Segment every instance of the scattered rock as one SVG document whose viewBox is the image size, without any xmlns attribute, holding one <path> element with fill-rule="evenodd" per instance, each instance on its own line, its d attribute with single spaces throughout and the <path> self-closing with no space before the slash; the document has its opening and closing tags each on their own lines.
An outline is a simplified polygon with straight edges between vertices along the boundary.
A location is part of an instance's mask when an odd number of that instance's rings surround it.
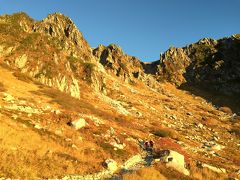
<svg viewBox="0 0 240 180">
<path fill-rule="evenodd" d="M 27 113 L 30 114 L 41 114 L 42 112 L 42 111 L 36 108 L 35 108 L 28 106 L 21 106 L 14 104 L 7 106 L 3 106 L 7 109 L 14 110 Z"/>
<path fill-rule="evenodd" d="M 3 99 L 1 99 L 7 102 L 14 102 L 15 98 L 11 95 L 7 93 L 3 93 Z"/>
<path fill-rule="evenodd" d="M 36 129 L 42 129 L 41 125 L 39 124 L 35 124 L 34 127 Z"/>
<path fill-rule="evenodd" d="M 72 148 L 77 149 L 79 148 L 74 144 L 72 144 Z"/>
<path fill-rule="evenodd" d="M 77 120 L 73 120 L 75 121 L 70 122 L 71 127 L 72 126 L 77 130 L 78 130 L 86 126 L 87 124 L 85 120 L 86 119 L 80 118 Z"/>
<path fill-rule="evenodd" d="M 207 164 L 202 164 L 202 167 L 205 167 L 215 172 L 220 173 L 226 173 L 226 169 L 222 168 L 218 168 Z"/>
<path fill-rule="evenodd" d="M 16 114 L 13 114 L 11 117 L 16 120 L 18 117 Z"/>
<path fill-rule="evenodd" d="M 212 146 L 212 149 L 218 151 L 219 151 L 225 148 L 225 146 L 218 144 L 214 144 L 216 145 Z"/>
<path fill-rule="evenodd" d="M 57 115 L 61 113 L 61 111 L 59 110 L 52 110 L 51 112 L 55 113 Z"/>
<path fill-rule="evenodd" d="M 116 142 L 117 141 L 111 141 L 110 144 L 116 148 L 119 149 L 125 149 L 123 148 L 127 145 L 125 143 L 121 144 Z"/>
<path fill-rule="evenodd" d="M 204 124 L 198 123 L 197 126 L 198 128 L 203 129 L 204 126 L 202 125 Z"/>
<path fill-rule="evenodd" d="M 16 66 L 21 69 L 24 67 L 25 67 L 25 66 L 27 62 L 28 58 L 26 54 L 24 54 L 22 55 L 17 58 L 16 57 L 15 64 Z"/>
<path fill-rule="evenodd" d="M 62 135 L 62 131 L 60 130 L 56 130 L 55 133 L 57 135 Z"/>
</svg>

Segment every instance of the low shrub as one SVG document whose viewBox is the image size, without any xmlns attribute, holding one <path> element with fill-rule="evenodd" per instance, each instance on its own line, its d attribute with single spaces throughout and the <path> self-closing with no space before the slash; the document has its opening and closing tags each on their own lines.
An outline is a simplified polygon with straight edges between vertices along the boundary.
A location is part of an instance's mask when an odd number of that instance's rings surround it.
<svg viewBox="0 0 240 180">
<path fill-rule="evenodd" d="M 2 82 L 0 82 L 0 92 L 5 92 L 6 90 Z"/>
</svg>

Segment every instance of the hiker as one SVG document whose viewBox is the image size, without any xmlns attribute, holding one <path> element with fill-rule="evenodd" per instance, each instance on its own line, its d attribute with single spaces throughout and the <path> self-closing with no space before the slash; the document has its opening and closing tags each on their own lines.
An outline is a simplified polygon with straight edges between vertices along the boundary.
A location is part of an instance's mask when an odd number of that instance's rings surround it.
<svg viewBox="0 0 240 180">
<path fill-rule="evenodd" d="M 151 148 L 153 148 L 154 144 L 154 143 L 151 139 L 149 143 Z"/>
<path fill-rule="evenodd" d="M 153 146 L 154 144 L 152 140 L 148 141 L 147 141 L 143 144 L 145 145 L 145 149 L 148 153 L 152 154 L 153 150 Z"/>
</svg>

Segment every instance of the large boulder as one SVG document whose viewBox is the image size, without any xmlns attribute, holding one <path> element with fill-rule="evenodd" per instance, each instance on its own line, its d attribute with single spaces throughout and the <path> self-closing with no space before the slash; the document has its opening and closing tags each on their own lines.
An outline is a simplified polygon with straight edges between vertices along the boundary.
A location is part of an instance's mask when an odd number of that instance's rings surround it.
<svg viewBox="0 0 240 180">
<path fill-rule="evenodd" d="M 175 169 L 181 173 L 183 173 L 183 174 L 188 176 L 190 174 L 188 170 L 185 167 L 185 159 L 183 155 L 175 151 L 171 150 L 163 150 L 159 152 L 158 151 L 159 158 L 164 162 L 165 162 L 167 167 L 171 167 Z"/>
</svg>

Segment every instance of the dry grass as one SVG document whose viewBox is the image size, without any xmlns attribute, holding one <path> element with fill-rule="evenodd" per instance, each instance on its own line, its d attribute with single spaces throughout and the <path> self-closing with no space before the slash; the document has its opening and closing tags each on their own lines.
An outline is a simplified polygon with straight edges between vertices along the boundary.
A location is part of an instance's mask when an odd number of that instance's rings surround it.
<svg viewBox="0 0 240 180">
<path fill-rule="evenodd" d="M 163 128 L 156 130 L 151 133 L 155 135 L 155 136 L 162 137 L 169 137 L 175 139 L 177 138 L 177 135 L 175 131 L 171 129 L 167 128 Z"/>
<path fill-rule="evenodd" d="M 0 123 L 1 124 L 0 131 L 0 143 L 2 139 L 6 144 L 0 146 L 0 177 L 5 177 L 25 179 L 35 179 L 38 177 L 42 178 L 59 177 L 68 174 L 83 174 L 96 172 L 102 169 L 102 163 L 104 159 L 110 156 L 108 153 L 98 149 L 98 151 L 90 149 L 93 147 L 97 149 L 92 142 L 84 141 L 84 143 L 76 141 L 80 133 L 69 128 L 66 132 L 63 137 L 55 135 L 52 131 L 40 129 L 34 129 L 31 125 L 27 124 L 28 131 L 26 133 L 26 129 L 22 129 L 21 123 L 25 124 L 22 119 L 16 119 L 16 121 L 9 120 L 5 117 L 12 114 L 4 114 L 4 117 Z M 6 124 L 8 120 L 11 124 L 15 123 L 14 127 L 20 130 L 16 130 L 12 127 Z M 77 149 L 72 147 L 73 142 L 78 147 Z M 66 141 L 65 138 L 70 138 L 72 141 Z M 8 136 L 5 136 L 6 132 L 8 132 Z M 89 138 L 92 135 L 88 134 Z"/>
<path fill-rule="evenodd" d="M 3 177 L 13 178 L 28 179 L 35 179 L 38 177 L 44 178 L 55 177 L 59 177 L 65 174 L 71 174 L 78 173 L 80 174 L 85 172 L 94 171 L 94 166 L 89 164 L 92 158 L 91 156 L 89 162 L 83 162 L 77 158 L 68 154 L 60 153 L 56 152 L 52 153 L 47 153 L 40 157 L 35 150 L 31 151 L 23 151 L 25 152 L 18 151 L 12 152 L 1 149 L 0 151 L 1 155 L 0 170 L 0 176 Z M 95 167 L 99 168 L 100 163 L 95 162 Z M 92 170 L 88 169 L 91 166 Z"/>
<path fill-rule="evenodd" d="M 216 180 L 214 179 L 220 180 L 227 179 L 227 176 L 223 174 L 220 174 L 210 170 L 211 169 L 206 168 L 202 168 L 198 167 L 194 164 L 191 164 L 190 167 L 191 174 L 190 176 L 192 179 L 203 180 L 207 179 L 212 180 Z"/>
<path fill-rule="evenodd" d="M 168 167 L 165 167 L 167 166 L 163 163 L 155 163 L 153 167 L 161 174 L 165 177 L 167 178 L 165 179 L 176 180 L 189 180 L 192 178 L 190 178 L 187 176 L 186 176 L 172 168 Z"/>
<path fill-rule="evenodd" d="M 145 168 L 134 172 L 130 174 L 127 174 L 123 175 L 123 180 L 166 180 L 168 179 L 164 176 L 158 171 L 152 167 L 150 168 Z"/>
</svg>

